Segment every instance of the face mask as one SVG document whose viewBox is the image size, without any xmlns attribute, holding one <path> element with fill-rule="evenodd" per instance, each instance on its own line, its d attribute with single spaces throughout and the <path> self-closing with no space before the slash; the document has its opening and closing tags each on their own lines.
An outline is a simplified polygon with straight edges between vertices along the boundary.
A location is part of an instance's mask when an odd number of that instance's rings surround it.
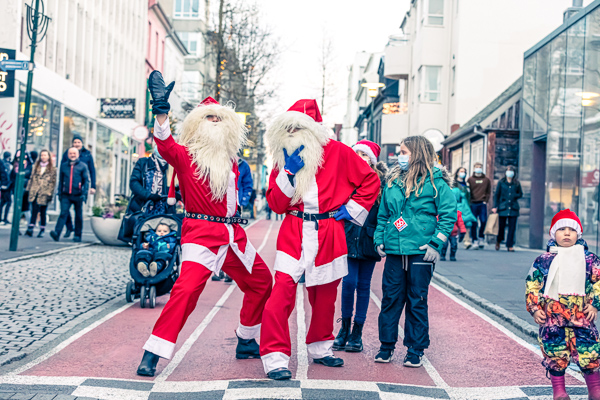
<svg viewBox="0 0 600 400">
<path fill-rule="evenodd" d="M 508 171 L 506 171 L 505 174 L 507 178 L 513 178 L 515 174 L 515 172 L 510 170 Z"/>
<path fill-rule="evenodd" d="M 458 174 L 459 178 L 464 179 L 466 177 L 466 173 L 465 172 L 461 172 Z"/>
<path fill-rule="evenodd" d="M 483 173 L 483 169 L 481 168 L 475 168 L 474 171 L 476 174 L 481 174 Z"/>
<path fill-rule="evenodd" d="M 404 171 L 408 170 L 410 157 L 409 155 L 398 155 L 398 162 L 400 169 Z"/>
</svg>

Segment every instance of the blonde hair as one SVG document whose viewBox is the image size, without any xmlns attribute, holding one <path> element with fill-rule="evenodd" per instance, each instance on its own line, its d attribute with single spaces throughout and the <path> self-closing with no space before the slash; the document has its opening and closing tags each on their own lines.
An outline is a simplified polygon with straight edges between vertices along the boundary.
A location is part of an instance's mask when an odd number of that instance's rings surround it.
<svg viewBox="0 0 600 400">
<path fill-rule="evenodd" d="M 419 197 L 423 190 L 425 179 L 428 174 L 435 192 L 434 198 L 438 196 L 438 191 L 435 185 L 433 173 L 435 165 L 437 161 L 437 156 L 433 146 L 429 140 L 422 136 L 411 136 L 404 139 L 403 143 L 411 153 L 408 171 L 404 175 L 398 166 L 392 170 L 388 179 L 388 185 L 390 188 L 395 181 L 401 178 L 404 185 L 407 199 L 414 192 L 416 197 Z"/>
</svg>

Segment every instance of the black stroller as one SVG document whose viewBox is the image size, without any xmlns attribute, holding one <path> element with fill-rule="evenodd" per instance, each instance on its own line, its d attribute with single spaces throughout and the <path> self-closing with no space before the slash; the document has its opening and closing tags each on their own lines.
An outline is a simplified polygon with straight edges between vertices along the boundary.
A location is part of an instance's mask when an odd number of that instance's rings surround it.
<svg viewBox="0 0 600 400">
<path fill-rule="evenodd" d="M 132 239 L 132 255 L 130 261 L 130 273 L 132 280 L 127 283 L 126 290 L 126 302 L 132 302 L 136 298 L 140 298 L 140 304 L 141 308 L 145 308 L 147 298 L 149 308 L 154 308 L 156 303 L 156 297 L 161 296 L 170 292 L 176 280 L 179 275 L 181 262 L 181 227 L 183 219 L 183 215 L 173 214 L 157 214 L 153 215 L 147 215 L 140 216 L 136 219 Z M 136 268 L 136 255 L 138 251 L 142 249 L 145 234 L 151 229 L 156 229 L 158 224 L 165 224 L 169 226 L 172 231 L 177 231 L 176 235 L 177 243 L 170 259 L 166 264 L 163 270 L 155 276 L 144 277 Z"/>
</svg>

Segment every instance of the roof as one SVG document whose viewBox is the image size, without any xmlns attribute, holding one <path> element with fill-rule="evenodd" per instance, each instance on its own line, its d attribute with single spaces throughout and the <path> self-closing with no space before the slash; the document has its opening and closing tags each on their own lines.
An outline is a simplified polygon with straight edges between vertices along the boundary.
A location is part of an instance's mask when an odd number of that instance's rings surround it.
<svg viewBox="0 0 600 400">
<path fill-rule="evenodd" d="M 458 139 L 470 133 L 474 130 L 475 126 L 479 124 L 491 115 L 520 91 L 522 87 L 522 77 L 520 77 L 511 85 L 487 106 L 468 121 L 461 128 L 454 132 L 442 143 L 445 145 L 454 142 Z"/>
</svg>

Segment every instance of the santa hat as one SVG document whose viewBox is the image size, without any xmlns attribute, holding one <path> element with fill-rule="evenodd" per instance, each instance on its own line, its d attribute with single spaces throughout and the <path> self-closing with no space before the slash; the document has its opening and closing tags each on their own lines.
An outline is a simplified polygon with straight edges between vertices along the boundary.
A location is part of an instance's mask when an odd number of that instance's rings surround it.
<svg viewBox="0 0 600 400">
<path fill-rule="evenodd" d="M 320 123 L 322 122 L 322 117 L 319 110 L 317 102 L 315 99 L 302 99 L 293 104 L 288 110 L 288 112 L 298 112 L 310 116 L 315 122 Z"/>
<path fill-rule="evenodd" d="M 172 206 L 176 204 L 176 197 L 175 184 L 176 174 L 174 170 L 172 175 L 171 182 L 171 183 L 169 187 L 167 203 L 168 205 Z"/>
<path fill-rule="evenodd" d="M 198 106 L 198 107 L 202 106 L 211 105 L 213 104 L 220 105 L 220 103 L 210 96 L 209 96 L 203 100 Z"/>
<path fill-rule="evenodd" d="M 368 140 L 361 140 L 355 144 L 352 148 L 355 152 L 361 151 L 368 155 L 373 165 L 377 165 L 377 160 L 379 156 L 381 151 L 380 146 L 375 143 Z"/>
<path fill-rule="evenodd" d="M 579 218 L 575 213 L 568 209 L 559 212 L 554 216 L 551 223 L 550 232 L 550 237 L 555 241 L 555 234 L 557 230 L 566 227 L 568 227 L 576 231 L 578 235 L 578 239 L 582 237 L 582 225 Z"/>
</svg>

